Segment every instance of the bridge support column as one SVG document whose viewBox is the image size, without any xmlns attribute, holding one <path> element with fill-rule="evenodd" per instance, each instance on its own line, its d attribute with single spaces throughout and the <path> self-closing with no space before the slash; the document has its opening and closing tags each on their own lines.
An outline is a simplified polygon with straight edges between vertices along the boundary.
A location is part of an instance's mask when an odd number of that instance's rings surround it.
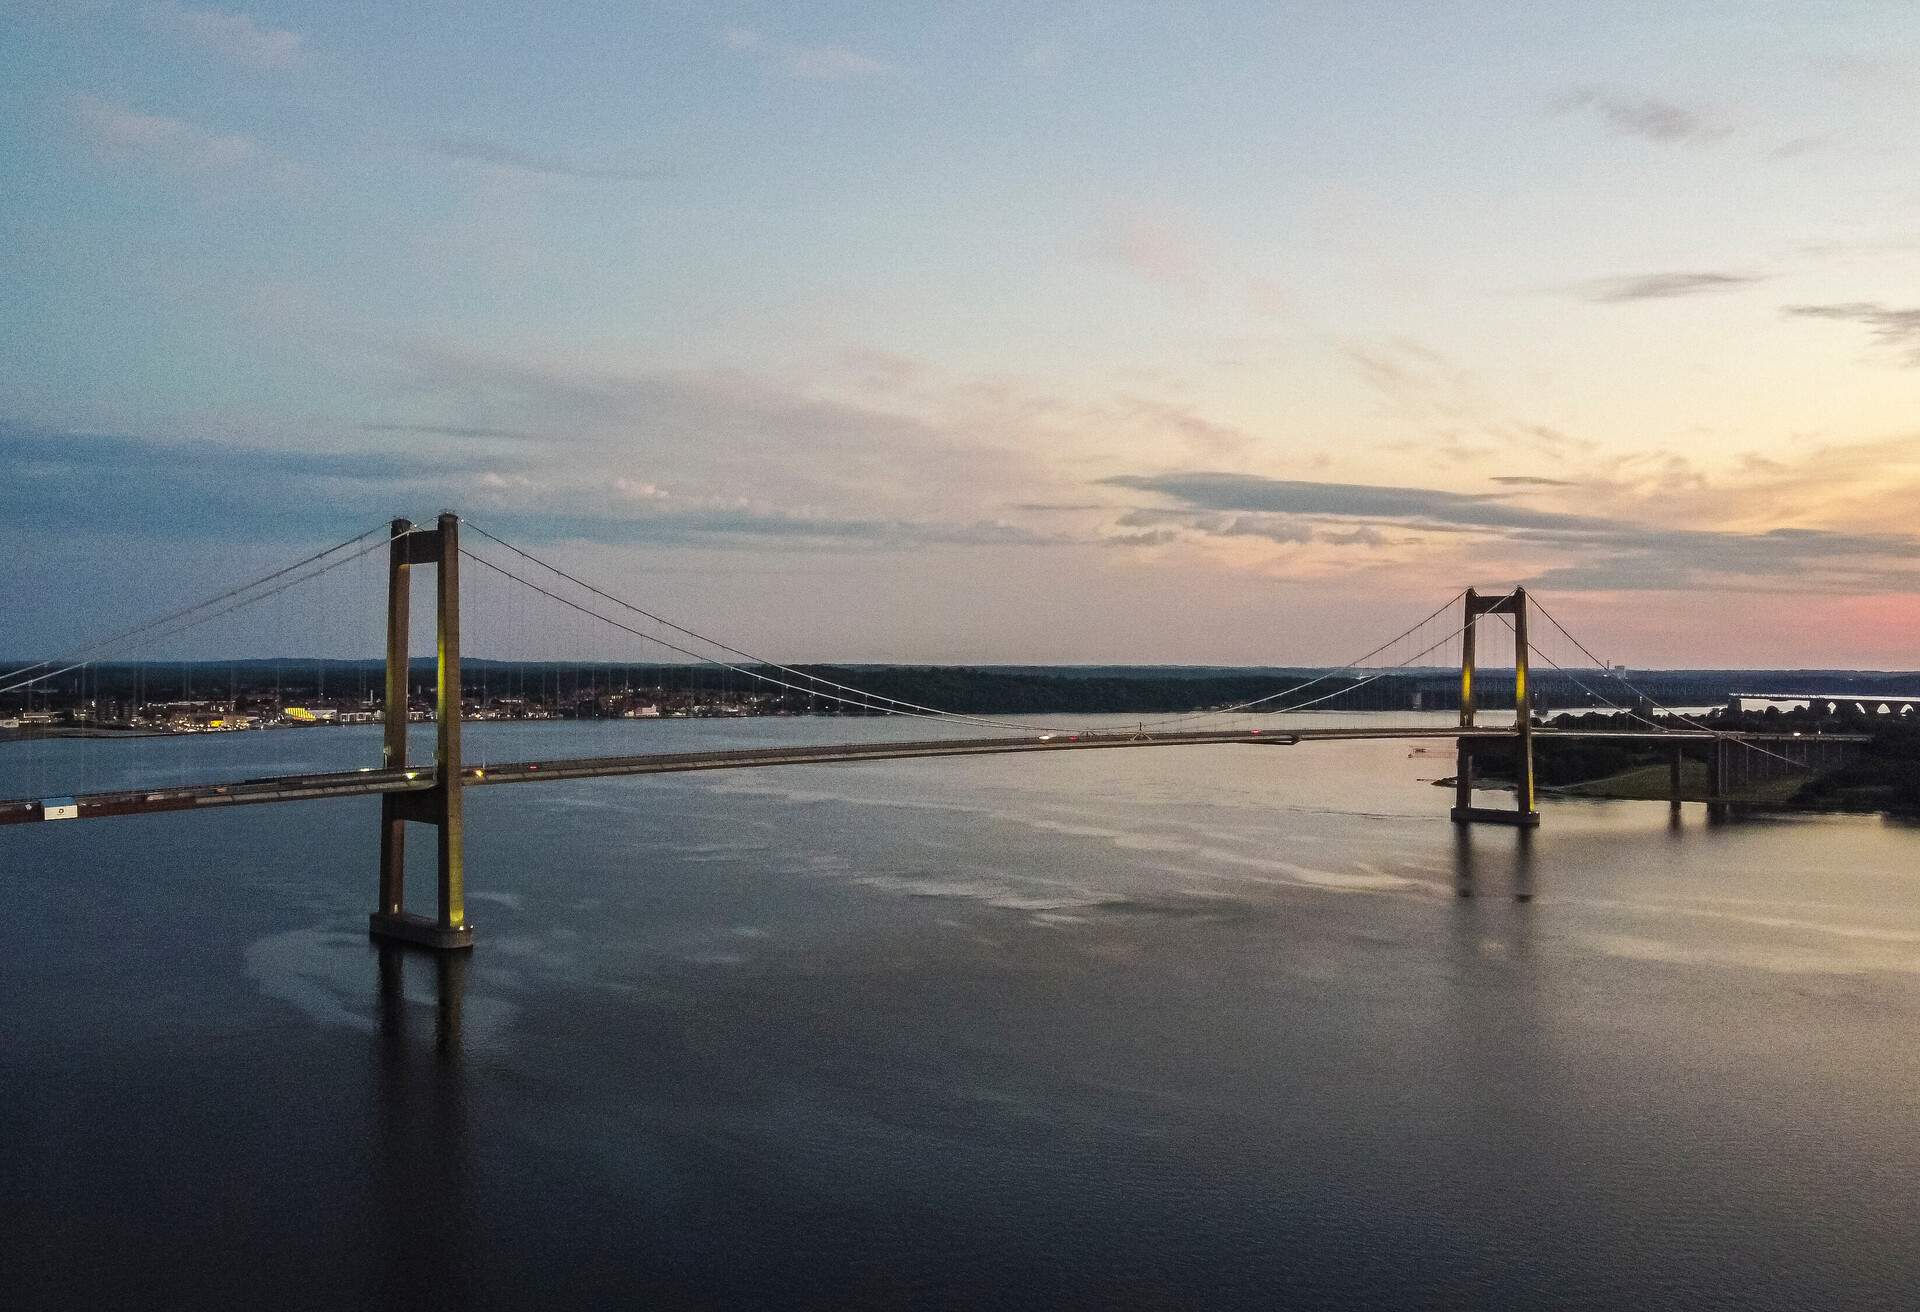
<svg viewBox="0 0 1920 1312">
<path fill-rule="evenodd" d="M 413 531 L 413 524 L 405 518 L 393 520 L 388 577 L 388 604 L 383 725 L 382 769 L 404 768 L 407 762 L 408 706 L 409 699 L 410 563 L 408 534 Z M 404 904 L 405 818 L 396 794 L 381 795 L 379 893 L 375 913 L 399 915 Z"/>
<path fill-rule="evenodd" d="M 1501 597 L 1484 598 L 1469 588 L 1464 597 L 1466 622 L 1462 633 L 1461 728 L 1473 729 L 1477 712 L 1475 682 L 1477 667 L 1475 633 L 1480 616 L 1488 614 L 1511 614 L 1515 639 L 1515 807 L 1512 811 L 1471 805 L 1471 740 L 1464 736 L 1459 740 L 1457 755 L 1456 800 L 1449 817 L 1456 823 L 1492 823 L 1531 828 L 1539 824 L 1528 679 L 1530 647 L 1528 641 L 1526 595 L 1523 588 Z"/>
<path fill-rule="evenodd" d="M 1676 805 L 1682 800 L 1683 748 L 1677 744 L 1669 749 L 1669 800 Z"/>
<path fill-rule="evenodd" d="M 372 936 L 443 950 L 469 949 L 474 939 L 464 911 L 463 828 L 458 518 L 442 513 L 434 530 L 414 529 L 408 521 L 396 519 L 390 559 L 384 757 L 387 769 L 403 769 L 407 763 L 407 702 L 410 565 L 431 564 L 436 567 L 436 636 L 437 642 L 435 783 L 426 790 L 384 794 L 382 800 L 379 899 L 368 926 Z M 408 821 L 433 825 L 437 832 L 437 916 L 431 918 L 407 912 L 404 907 L 405 825 Z"/>
</svg>

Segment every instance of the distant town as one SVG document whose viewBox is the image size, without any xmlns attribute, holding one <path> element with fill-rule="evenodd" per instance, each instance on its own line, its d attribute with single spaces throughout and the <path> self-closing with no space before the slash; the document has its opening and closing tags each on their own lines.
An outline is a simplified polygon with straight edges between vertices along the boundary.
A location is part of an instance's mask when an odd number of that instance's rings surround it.
<svg viewBox="0 0 1920 1312">
<path fill-rule="evenodd" d="M 1449 710 L 1459 707 L 1459 673 L 1444 668 L 1332 672 L 1284 668 L 1089 666 L 826 666 L 738 668 L 467 660 L 463 672 L 461 718 L 474 721 L 645 720 L 808 715 L 884 715 L 895 704 L 933 706 L 968 715 L 1075 713 L 1147 715 L 1216 709 L 1274 696 L 1310 680 L 1316 700 L 1351 686 L 1355 693 L 1321 703 L 1327 710 Z M 60 673 L 28 688 L 0 695 L 0 737 L 205 733 L 384 723 L 384 668 L 376 661 L 284 659 L 96 665 Z M 1800 689 L 1861 699 L 1832 707 L 1834 714 L 1911 711 L 1920 675 L 1884 671 L 1635 671 L 1630 686 L 1590 673 L 1535 672 L 1528 696 L 1535 716 L 1614 709 L 1647 713 L 1654 705 L 1761 711 L 1750 689 Z M 423 658 L 410 665 L 406 714 L 410 721 L 432 720 L 437 703 L 432 662 Z M 1512 671 L 1484 670 L 1477 691 L 1483 713 L 1513 708 Z"/>
<path fill-rule="evenodd" d="M 385 723 L 387 713 L 379 668 L 345 663 L 319 667 L 308 661 L 300 671 L 195 663 L 154 668 L 112 667 L 62 677 L 0 709 L 0 730 L 13 736 L 211 733 Z M 663 672 L 630 681 L 603 667 L 504 667 L 497 682 L 481 677 L 468 678 L 461 700 L 461 719 L 477 721 L 704 718 L 864 712 L 804 694 L 757 687 L 746 675 L 734 676 L 735 688 Z M 432 721 L 437 703 L 430 677 L 421 683 L 410 680 L 406 719 L 416 722 Z"/>
</svg>

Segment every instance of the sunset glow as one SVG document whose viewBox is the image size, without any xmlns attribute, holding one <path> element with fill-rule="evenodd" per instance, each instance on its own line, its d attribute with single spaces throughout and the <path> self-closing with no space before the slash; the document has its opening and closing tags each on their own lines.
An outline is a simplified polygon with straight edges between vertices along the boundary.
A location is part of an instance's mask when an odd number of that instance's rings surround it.
<svg viewBox="0 0 1920 1312">
<path fill-rule="evenodd" d="M 206 545 L 287 554 L 393 516 L 454 507 L 744 639 L 805 659 L 1275 663 L 1340 658 L 1379 626 L 1469 585 L 1527 584 L 1634 665 L 1920 666 L 1920 459 L 1914 58 L 1920 18 L 1887 3 L 1750 4 L 576 5 L 481 23 L 467 6 L 255 6 L 246 16 L 167 3 L 18 6 L 0 60 L 4 339 L 0 387 L 6 539 L 23 651 L 76 639 L 52 584 L 127 544 L 183 597 L 223 576 Z M 151 580 L 105 581 L 138 609 Z"/>
</svg>

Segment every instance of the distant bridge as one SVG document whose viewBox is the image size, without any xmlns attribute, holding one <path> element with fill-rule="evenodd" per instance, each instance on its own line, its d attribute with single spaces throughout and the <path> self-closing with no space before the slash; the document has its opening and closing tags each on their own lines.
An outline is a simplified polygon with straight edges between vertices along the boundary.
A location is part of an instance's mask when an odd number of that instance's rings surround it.
<svg viewBox="0 0 1920 1312">
<path fill-rule="evenodd" d="M 1749 702 L 1768 706 L 1781 706 L 1804 703 L 1819 714 L 1827 716 L 1837 714 L 1842 707 L 1855 707 L 1862 715 L 1873 715 L 1883 712 L 1898 716 L 1910 715 L 1920 711 L 1920 696 L 1852 693 L 1733 692 L 1727 696 L 1728 709 L 1736 714 L 1745 710 Z"/>
<path fill-rule="evenodd" d="M 448 513 L 430 530 L 396 519 L 385 539 L 363 546 L 368 534 L 94 645 L 72 663 L 44 662 L 1 676 L 0 695 L 30 688 L 98 661 L 100 653 L 247 608 L 380 548 L 387 547 L 385 708 L 406 708 L 412 566 L 436 567 L 436 743 L 433 763 L 409 764 L 406 714 L 384 716 L 382 762 L 359 769 L 0 801 L 0 824 L 121 817 L 229 806 L 362 796 L 381 797 L 378 898 L 369 923 L 372 934 L 448 950 L 472 945 L 464 909 L 464 792 L 470 788 L 516 783 L 809 764 L 1208 745 L 1288 746 L 1325 741 L 1450 739 L 1456 748 L 1454 822 L 1537 825 L 1534 739 L 1608 740 L 1667 744 L 1672 797 L 1680 797 L 1681 753 L 1690 746 L 1707 748 L 1711 797 L 1724 797 L 1737 776 L 1826 765 L 1859 736 L 1731 732 L 1647 712 L 1648 700 L 1628 688 L 1625 705 L 1609 701 L 1529 639 L 1530 598 L 1522 588 L 1491 596 L 1468 588 L 1419 623 L 1351 663 L 1324 671 L 1282 691 L 1231 706 L 1092 730 L 1059 729 L 946 710 L 862 691 L 817 673 L 753 657 L 595 587 L 479 528 L 480 536 L 553 576 L 545 584 L 461 545 L 459 517 Z M 461 560 L 471 560 L 512 585 L 618 631 L 707 662 L 733 675 L 853 709 L 1014 732 L 910 741 L 875 741 L 467 764 L 462 754 L 462 704 L 474 690 L 462 677 Z M 1354 695 L 1391 672 L 1407 669 L 1457 640 L 1459 656 L 1458 724 L 1370 722 L 1358 725 L 1186 728 L 1168 726 L 1270 713 L 1365 707 Z M 1578 686 L 1644 728 L 1549 728 L 1533 724 L 1528 683 L 1532 656 L 1539 655 Z M 1505 725 L 1482 725 L 1476 700 L 1477 631 L 1492 616 L 1513 633 L 1513 720 Z M 404 908 L 404 838 L 407 822 L 431 824 L 437 836 L 437 915 L 415 915 Z M 1511 744 L 1515 772 L 1513 809 L 1477 807 L 1472 800 L 1475 751 L 1490 744 Z M 1587 678 L 1609 677 L 1604 664 L 1548 614 L 1554 627 L 1597 668 Z M 1448 630 L 1447 611 L 1462 601 L 1461 624 Z M 1433 643 L 1425 630 L 1437 622 L 1442 633 Z"/>
</svg>

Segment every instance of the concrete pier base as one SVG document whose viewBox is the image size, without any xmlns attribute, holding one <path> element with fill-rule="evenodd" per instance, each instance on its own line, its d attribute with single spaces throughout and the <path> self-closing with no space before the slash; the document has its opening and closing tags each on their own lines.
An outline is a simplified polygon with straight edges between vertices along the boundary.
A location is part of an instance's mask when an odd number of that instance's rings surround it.
<svg viewBox="0 0 1920 1312">
<path fill-rule="evenodd" d="M 374 939 L 401 942 L 443 951 L 454 951 L 473 948 L 472 925 L 444 926 L 434 919 L 405 912 L 396 913 L 376 912 L 369 916 L 369 935 Z"/>
</svg>

